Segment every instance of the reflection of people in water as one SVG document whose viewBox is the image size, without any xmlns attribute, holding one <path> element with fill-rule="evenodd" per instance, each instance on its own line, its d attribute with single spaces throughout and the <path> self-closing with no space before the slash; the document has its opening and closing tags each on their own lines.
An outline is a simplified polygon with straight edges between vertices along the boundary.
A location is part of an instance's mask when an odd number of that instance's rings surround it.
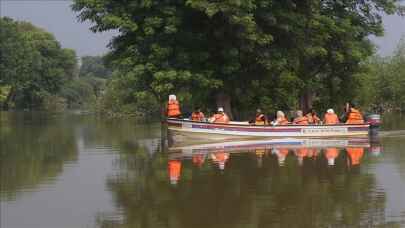
<svg viewBox="0 0 405 228">
<path fill-rule="evenodd" d="M 317 148 L 309 148 L 308 151 L 307 157 L 310 158 L 316 158 L 318 156 L 319 152 Z"/>
<path fill-rule="evenodd" d="M 364 148 L 346 148 L 348 156 L 348 165 L 352 167 L 359 166 L 361 162 L 361 158 L 363 157 L 364 153 Z"/>
<path fill-rule="evenodd" d="M 298 159 L 298 163 L 301 167 L 303 165 L 303 161 L 304 159 L 308 154 L 308 149 L 306 148 L 300 148 L 295 151 L 295 155 L 296 155 Z"/>
<path fill-rule="evenodd" d="M 336 148 L 327 148 L 325 152 L 325 155 L 327 159 L 329 167 L 330 166 L 334 166 L 335 164 L 335 160 L 338 156 L 339 154 L 339 150 Z"/>
<path fill-rule="evenodd" d="M 181 161 L 179 160 L 169 160 L 168 163 L 168 169 L 170 181 L 171 184 L 175 185 L 177 184 L 179 179 L 180 179 L 181 171 Z"/>
<path fill-rule="evenodd" d="M 272 153 L 276 155 L 278 159 L 278 162 L 279 166 L 284 166 L 285 162 L 285 160 L 289 152 L 288 149 L 282 148 L 278 149 L 274 148 L 272 151 Z"/>
<path fill-rule="evenodd" d="M 258 167 L 262 167 L 263 156 L 267 153 L 265 152 L 267 152 L 265 148 L 257 148 L 256 147 L 255 152 L 257 159 L 257 163 Z"/>
<path fill-rule="evenodd" d="M 205 160 L 205 154 L 201 153 L 202 154 L 193 154 L 192 157 L 192 163 L 198 167 L 201 167 L 203 164 Z"/>
<path fill-rule="evenodd" d="M 211 153 L 211 159 L 216 163 L 218 163 L 220 169 L 223 170 L 225 169 L 225 164 L 229 158 L 229 153 L 227 153 L 224 151 L 217 151 L 219 152 Z"/>
</svg>

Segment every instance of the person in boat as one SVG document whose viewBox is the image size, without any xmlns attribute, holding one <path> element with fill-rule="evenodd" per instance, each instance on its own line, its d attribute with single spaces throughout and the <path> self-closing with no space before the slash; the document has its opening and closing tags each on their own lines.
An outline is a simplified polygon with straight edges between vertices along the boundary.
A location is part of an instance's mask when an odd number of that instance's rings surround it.
<svg viewBox="0 0 405 228">
<path fill-rule="evenodd" d="M 303 112 L 300 110 L 299 109 L 296 113 L 296 117 L 293 121 L 293 124 L 303 125 L 307 125 L 309 124 L 308 119 L 306 116 L 303 116 Z"/>
<path fill-rule="evenodd" d="M 201 122 L 205 120 L 205 117 L 203 111 L 202 113 L 199 107 L 198 107 L 192 112 L 191 116 L 191 120 L 193 121 L 197 121 Z"/>
<path fill-rule="evenodd" d="M 166 110 L 167 117 L 172 118 L 180 118 L 181 114 L 179 102 L 177 100 L 176 96 L 172 94 L 173 95 L 169 95 L 169 100 L 167 104 L 167 112 Z"/>
<path fill-rule="evenodd" d="M 268 121 L 266 115 L 263 113 L 262 113 L 261 109 L 257 109 L 256 112 L 254 124 L 257 125 L 268 125 Z"/>
<path fill-rule="evenodd" d="M 214 123 L 224 123 L 226 124 L 230 122 L 229 118 L 222 107 L 219 107 L 218 110 L 217 114 L 214 114 L 210 119 L 209 117 L 209 122 Z"/>
<path fill-rule="evenodd" d="M 337 115 L 335 114 L 333 109 L 328 109 L 324 116 L 324 124 L 330 125 L 331 124 L 337 124 L 339 123 L 339 119 Z"/>
<path fill-rule="evenodd" d="M 272 120 L 272 125 L 285 125 L 289 124 L 289 122 L 286 118 L 284 112 L 281 111 L 277 111 L 276 116 L 276 118 L 273 122 Z"/>
<path fill-rule="evenodd" d="M 309 125 L 310 124 L 321 124 L 321 119 L 318 117 L 316 112 L 312 109 L 310 109 L 308 113 L 305 116 L 307 117 Z"/>
<path fill-rule="evenodd" d="M 178 182 L 180 178 L 181 172 L 181 161 L 179 160 L 169 160 L 168 163 L 168 170 L 170 182 L 172 185 L 176 185 Z"/>
<path fill-rule="evenodd" d="M 363 116 L 361 112 L 357 109 L 356 108 L 355 104 L 351 103 L 347 109 L 347 113 L 346 116 L 347 116 L 346 120 L 346 124 L 363 124 L 364 122 Z"/>
</svg>

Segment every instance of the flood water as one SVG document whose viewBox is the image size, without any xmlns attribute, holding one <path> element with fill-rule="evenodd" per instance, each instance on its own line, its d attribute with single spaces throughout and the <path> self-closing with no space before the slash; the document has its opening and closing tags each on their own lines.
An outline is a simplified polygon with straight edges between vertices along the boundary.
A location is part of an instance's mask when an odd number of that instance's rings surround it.
<svg viewBox="0 0 405 228">
<path fill-rule="evenodd" d="M 175 228 L 212 227 L 405 227 L 405 136 L 390 134 L 374 139 L 363 138 L 347 140 L 297 140 L 257 142 L 229 142 L 221 144 L 190 145 L 176 144 L 169 147 L 160 124 L 138 124 L 130 120 L 107 120 L 91 116 L 69 115 L 58 116 L 33 113 L 0 113 L 0 228 L 68 228 L 111 227 L 126 228 L 171 227 Z M 390 128 L 401 129 L 398 125 L 388 123 L 385 128 L 389 133 Z"/>
</svg>

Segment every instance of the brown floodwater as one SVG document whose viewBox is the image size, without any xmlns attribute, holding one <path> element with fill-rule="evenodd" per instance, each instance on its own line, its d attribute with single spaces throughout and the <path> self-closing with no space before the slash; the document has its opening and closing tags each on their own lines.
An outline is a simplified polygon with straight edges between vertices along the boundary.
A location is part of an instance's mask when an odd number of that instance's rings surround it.
<svg viewBox="0 0 405 228">
<path fill-rule="evenodd" d="M 405 227 L 405 136 L 400 125 L 392 123 L 387 119 L 383 134 L 377 138 L 335 139 L 324 140 L 310 139 L 268 140 L 189 145 L 179 143 L 169 144 L 159 123 L 140 124 L 130 120 L 112 120 L 74 114 L 54 115 L 35 113 L 0 113 L 0 228 L 70 228 L 109 227 L 128 228 L 171 227 L 175 228 L 206 227 L 222 228 L 235 227 Z"/>
</svg>

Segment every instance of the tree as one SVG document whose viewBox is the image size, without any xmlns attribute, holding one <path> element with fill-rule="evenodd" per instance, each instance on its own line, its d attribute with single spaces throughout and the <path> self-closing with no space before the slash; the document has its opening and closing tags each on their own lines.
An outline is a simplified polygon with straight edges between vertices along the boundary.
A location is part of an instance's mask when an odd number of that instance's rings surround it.
<svg viewBox="0 0 405 228">
<path fill-rule="evenodd" d="M 0 18 L 0 25 L 1 29 L 0 38 L 0 53 L 1 57 L 0 68 L 0 86 L 8 86 L 10 89 L 4 104 L 5 109 L 14 104 L 18 108 L 30 108 L 28 109 L 40 108 L 43 101 L 48 95 L 54 95 L 59 92 L 64 83 L 74 78 L 77 73 L 77 64 L 75 52 L 69 49 L 63 49 L 53 35 L 27 22 L 16 22 L 9 18 Z"/>
<path fill-rule="evenodd" d="M 81 58 L 81 64 L 80 68 L 79 77 L 96 77 L 103 78 L 105 79 L 110 78 L 112 73 L 110 69 L 108 69 L 104 63 L 103 57 L 99 56 L 85 56 Z"/>
<path fill-rule="evenodd" d="M 299 105 L 304 109 L 310 108 L 315 98 L 320 99 L 319 104 L 343 102 L 336 95 L 348 95 L 341 97 L 347 99 L 354 96 L 347 92 L 355 90 L 354 75 L 361 70 L 360 62 L 373 53 L 373 49 L 368 39 L 369 35 L 380 35 L 382 31 L 381 13 L 391 14 L 402 10 L 395 1 L 374 0 L 370 1 L 302 1 L 250 0 L 244 1 L 172 0 L 166 1 L 144 0 L 134 2 L 107 0 L 75 0 L 72 7 L 82 21 L 88 20 L 94 23 L 92 30 L 98 32 L 114 29 L 119 31 L 120 35 L 114 38 L 111 43 L 112 52 L 107 57 L 113 65 L 118 67 L 122 73 L 118 80 L 126 81 L 135 100 L 136 93 L 145 91 L 152 94 L 162 104 L 169 93 L 179 94 L 182 99 L 188 99 L 194 102 L 197 98 L 202 102 L 215 101 L 229 112 L 241 109 L 263 106 L 268 110 L 274 110 L 276 107 L 286 109 Z M 316 92 L 328 93 L 328 96 L 317 96 Z"/>
</svg>

